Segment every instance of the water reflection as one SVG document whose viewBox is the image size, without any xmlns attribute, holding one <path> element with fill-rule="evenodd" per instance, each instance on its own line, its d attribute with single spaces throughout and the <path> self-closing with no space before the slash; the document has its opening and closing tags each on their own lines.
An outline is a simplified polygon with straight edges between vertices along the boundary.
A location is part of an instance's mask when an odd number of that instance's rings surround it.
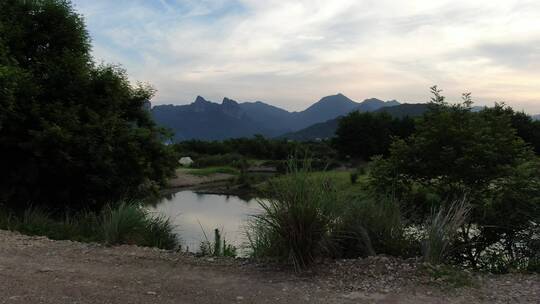
<svg viewBox="0 0 540 304">
<path fill-rule="evenodd" d="M 203 228 L 209 238 L 213 238 L 212 232 L 216 228 L 222 230 L 224 236 L 228 242 L 238 247 L 244 243 L 245 239 L 245 232 L 244 228 L 249 215 L 256 214 L 260 210 L 257 201 L 254 199 L 245 200 L 236 196 L 207 194 L 196 193 L 192 191 L 183 191 L 165 196 L 159 203 L 149 207 L 150 211 L 166 215 L 171 219 L 176 226 L 176 231 L 182 240 L 183 247 L 188 247 L 190 251 L 195 252 L 199 249 L 200 243 L 204 238 Z"/>
</svg>

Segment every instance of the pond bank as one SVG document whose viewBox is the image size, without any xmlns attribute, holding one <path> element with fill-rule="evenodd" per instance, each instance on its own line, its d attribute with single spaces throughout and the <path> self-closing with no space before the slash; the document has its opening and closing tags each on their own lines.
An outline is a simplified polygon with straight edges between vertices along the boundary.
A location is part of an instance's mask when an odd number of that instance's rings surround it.
<svg viewBox="0 0 540 304">
<path fill-rule="evenodd" d="M 256 189 L 251 187 L 247 187 L 243 185 L 236 184 L 237 175 L 226 173 L 213 173 L 205 175 L 201 175 L 193 174 L 193 169 L 180 168 L 176 170 L 176 177 L 171 179 L 167 188 L 162 190 L 162 194 L 166 195 L 186 190 L 191 190 L 203 194 L 235 195 L 246 199 L 250 199 L 260 195 Z"/>
<path fill-rule="evenodd" d="M 223 173 L 216 173 L 205 175 L 200 175 L 192 174 L 190 170 L 182 168 L 176 170 L 176 176 L 169 181 L 169 188 L 176 189 L 186 188 L 191 187 L 196 187 L 207 184 L 217 183 L 229 181 L 233 180 L 237 177 L 233 174 Z"/>
</svg>

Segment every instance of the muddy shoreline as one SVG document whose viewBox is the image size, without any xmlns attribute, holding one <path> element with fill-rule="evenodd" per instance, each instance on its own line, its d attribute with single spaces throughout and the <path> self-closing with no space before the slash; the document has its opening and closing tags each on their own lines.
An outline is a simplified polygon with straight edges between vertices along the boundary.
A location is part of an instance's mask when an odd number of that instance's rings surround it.
<svg viewBox="0 0 540 304">
<path fill-rule="evenodd" d="M 177 176 L 170 181 L 168 186 L 160 191 L 161 195 L 168 195 L 187 190 L 202 194 L 231 195 L 248 199 L 262 196 L 263 194 L 256 188 L 235 183 L 237 176 L 230 174 L 218 173 L 205 176 L 199 176 L 187 173 L 185 170 L 180 169 L 175 172 Z"/>
</svg>

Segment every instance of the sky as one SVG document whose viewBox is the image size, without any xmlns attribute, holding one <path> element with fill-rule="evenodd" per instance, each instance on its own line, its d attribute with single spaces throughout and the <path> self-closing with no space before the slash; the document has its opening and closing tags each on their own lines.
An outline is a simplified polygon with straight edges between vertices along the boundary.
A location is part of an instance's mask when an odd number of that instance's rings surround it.
<svg viewBox="0 0 540 304">
<path fill-rule="evenodd" d="M 430 100 L 429 87 L 437 84 L 450 101 L 458 101 L 462 92 L 472 92 L 476 105 L 489 105 L 496 101 L 505 102 L 516 109 L 540 114 L 540 0 L 413 0 L 401 1 L 379 0 L 150 0 L 73 0 L 74 8 L 84 16 L 93 44 L 93 54 L 96 62 L 122 65 L 127 71 L 131 80 L 149 83 L 158 90 L 152 104 L 186 104 L 192 102 L 198 94 L 214 102 L 226 97 L 239 101 L 261 101 L 290 110 L 302 110 L 325 95 L 341 93 L 356 101 L 374 97 L 386 100 L 396 99 L 403 102 L 424 102 Z"/>
</svg>

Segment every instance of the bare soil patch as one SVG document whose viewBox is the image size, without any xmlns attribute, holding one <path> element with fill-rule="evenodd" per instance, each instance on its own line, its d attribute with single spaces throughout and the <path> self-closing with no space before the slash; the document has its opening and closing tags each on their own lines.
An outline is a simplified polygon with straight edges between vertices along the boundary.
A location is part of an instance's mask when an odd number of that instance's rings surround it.
<svg viewBox="0 0 540 304">
<path fill-rule="evenodd" d="M 66 241 L 54 241 L 41 237 L 32 237 L 0 230 L 0 303 L 213 303 L 538 303 L 540 292 L 540 280 L 538 275 L 513 274 L 500 276 L 476 275 L 478 286 L 463 288 L 448 288 L 421 272 L 418 263 L 382 257 L 367 259 L 332 261 L 318 265 L 310 272 L 300 275 L 269 265 L 264 265 L 242 260 L 201 258 L 173 252 L 132 246 L 109 247 Z"/>
</svg>

